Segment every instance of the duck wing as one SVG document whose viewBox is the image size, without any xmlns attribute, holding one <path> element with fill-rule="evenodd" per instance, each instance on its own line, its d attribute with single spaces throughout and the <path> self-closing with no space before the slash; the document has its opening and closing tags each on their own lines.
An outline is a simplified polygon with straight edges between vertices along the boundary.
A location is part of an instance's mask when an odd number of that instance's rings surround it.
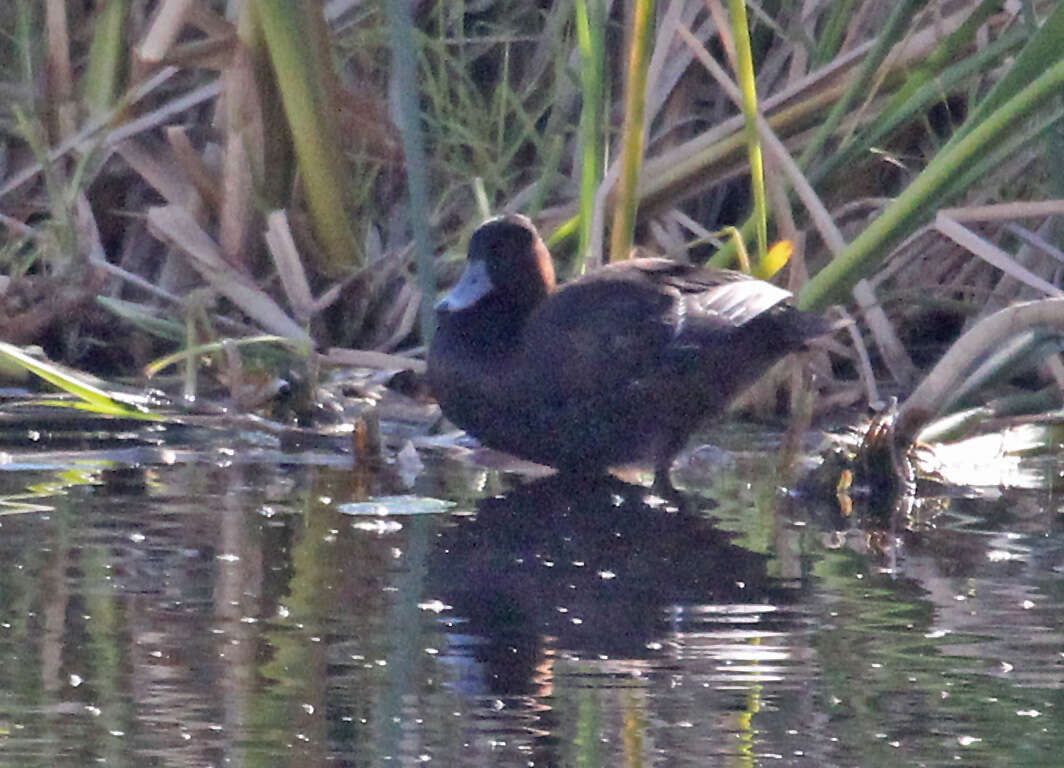
<svg viewBox="0 0 1064 768">
<path fill-rule="evenodd" d="M 668 290 L 673 289 L 679 294 L 687 312 L 701 320 L 738 327 L 789 299 L 792 294 L 786 290 L 736 271 L 695 267 L 660 258 L 642 258 L 617 266 L 626 267 L 643 282 Z"/>
<path fill-rule="evenodd" d="M 554 292 L 531 316 L 525 330 L 524 349 L 538 378 L 559 397 L 579 396 L 587 392 L 624 391 L 652 386 L 670 373 L 682 374 L 703 359 L 709 350 L 720 347 L 734 331 L 785 301 L 791 295 L 787 291 L 736 272 L 698 268 L 661 258 L 641 258 L 607 266 Z"/>
</svg>

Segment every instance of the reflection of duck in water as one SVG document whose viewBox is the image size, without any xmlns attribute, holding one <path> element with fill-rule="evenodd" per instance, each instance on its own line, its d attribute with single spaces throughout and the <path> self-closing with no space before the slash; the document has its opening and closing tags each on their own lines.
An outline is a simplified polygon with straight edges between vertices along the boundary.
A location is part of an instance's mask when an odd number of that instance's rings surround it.
<svg viewBox="0 0 1064 768">
<path fill-rule="evenodd" d="M 670 607 L 742 604 L 784 604 L 794 601 L 794 591 L 783 589 L 765 574 L 765 558 L 735 545 L 704 516 L 647 504 L 645 490 L 610 477 L 591 481 L 558 475 L 523 486 L 505 496 L 481 500 L 475 517 L 455 519 L 452 527 L 443 529 L 430 560 L 430 599 L 438 599 L 452 607 L 449 613 L 463 620 L 455 627 L 466 639 L 452 634 L 452 656 L 473 659 L 483 680 L 465 679 L 463 685 L 498 695 L 529 693 L 545 643 L 588 657 L 604 655 L 612 659 L 643 659 L 655 654 L 648 646 L 670 633 Z"/>
</svg>

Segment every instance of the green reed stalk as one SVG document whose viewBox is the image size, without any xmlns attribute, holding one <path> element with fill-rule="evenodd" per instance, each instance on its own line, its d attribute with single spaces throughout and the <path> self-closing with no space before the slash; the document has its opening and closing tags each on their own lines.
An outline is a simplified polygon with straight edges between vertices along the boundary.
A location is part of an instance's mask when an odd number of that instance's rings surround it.
<svg viewBox="0 0 1064 768">
<path fill-rule="evenodd" d="M 913 68 L 905 82 L 893 96 L 883 112 L 884 117 L 888 116 L 903 105 L 920 89 L 935 78 L 940 71 L 958 61 L 964 54 L 965 49 L 972 44 L 977 32 L 987 20 L 1001 9 L 1002 0 L 984 0 L 981 4 L 973 10 L 961 25 L 937 44 L 934 50 Z M 978 56 L 984 46 L 979 46 L 979 50 L 972 57 Z"/>
<path fill-rule="evenodd" d="M 124 38 L 124 26 L 128 11 L 128 0 L 110 0 L 101 7 L 93 29 L 93 36 L 89 51 L 88 67 L 84 79 L 85 86 L 84 99 L 92 115 L 99 115 L 113 106 L 120 88 L 123 55 L 127 47 Z"/>
<path fill-rule="evenodd" d="M 426 344 L 430 341 L 435 329 L 434 303 L 436 292 L 436 281 L 429 228 L 430 206 L 429 202 L 427 164 L 418 98 L 417 65 L 418 51 L 409 4 L 406 0 L 388 0 L 387 4 L 394 71 L 399 91 L 400 129 L 410 201 L 410 217 L 421 297 L 420 312 L 420 324 L 422 339 Z"/>
<path fill-rule="evenodd" d="M 575 4 L 577 37 L 581 61 L 581 82 L 583 98 L 580 125 L 582 162 L 579 212 L 579 234 L 578 249 L 574 260 L 573 271 L 578 275 L 584 272 L 591 239 L 591 231 L 596 193 L 602 180 L 605 155 L 605 130 L 603 101 L 605 80 L 604 49 L 605 8 L 603 0 L 577 0 Z"/>
<path fill-rule="evenodd" d="M 728 0 L 736 51 L 736 66 L 742 97 L 742 106 L 745 122 L 745 129 L 751 176 L 751 185 L 754 208 L 753 214 L 755 225 L 758 261 L 763 261 L 768 251 L 767 218 L 767 204 L 764 180 L 764 166 L 759 132 L 757 126 L 758 104 L 749 29 L 744 0 Z"/>
<path fill-rule="evenodd" d="M 258 13 L 293 139 L 312 224 L 323 251 L 317 266 L 325 273 L 339 275 L 362 262 L 360 248 L 351 228 L 346 203 L 350 181 L 338 124 L 338 108 L 334 78 L 328 57 L 328 31 L 325 25 L 321 2 L 292 3 L 287 0 L 256 0 Z"/>
<path fill-rule="evenodd" d="M 827 157 L 808 173 L 810 182 L 815 185 L 844 169 L 849 169 L 869 152 L 869 148 L 876 145 L 905 123 L 916 118 L 936 103 L 941 102 L 944 93 L 950 93 L 960 82 L 991 70 L 998 60 L 1013 52 L 1018 47 L 1026 33 L 1023 29 L 1016 27 L 1006 32 L 1000 37 L 975 51 L 972 55 L 934 75 L 914 89 L 909 89 L 907 80 L 905 99 L 892 98 L 889 106 L 857 136 L 846 145 Z"/>
<path fill-rule="evenodd" d="M 813 68 L 818 68 L 827 64 L 838 54 L 847 29 L 850 23 L 857 0 L 837 0 L 826 7 L 825 18 L 821 23 L 823 30 L 819 37 L 812 55 Z"/>
<path fill-rule="evenodd" d="M 31 356 L 16 346 L 5 342 L 0 342 L 0 357 L 32 373 L 71 395 L 80 399 L 77 403 L 45 401 L 50 404 L 77 408 L 99 414 L 146 420 L 156 420 L 157 416 L 149 412 L 133 398 L 125 399 L 101 389 L 87 377 L 82 377 L 61 366 L 56 365 L 50 361 Z"/>
<path fill-rule="evenodd" d="M 1017 56 L 1011 68 L 990 90 L 946 144 L 946 149 L 959 142 L 987 115 L 1016 94 L 1035 78 L 1055 64 L 1061 56 L 1061 42 L 1064 38 L 1064 3 L 1060 3 L 1031 37 Z"/>
<path fill-rule="evenodd" d="M 650 52 L 650 42 L 653 24 L 653 0 L 636 0 L 632 25 L 625 99 L 625 115 L 622 144 L 621 173 L 618 185 L 611 234 L 610 261 L 617 261 L 628 258 L 633 241 L 638 198 L 638 182 L 644 146 L 645 128 L 645 95 Z"/>
<path fill-rule="evenodd" d="M 907 234 L 939 204 L 947 193 L 954 193 L 958 190 L 952 182 L 983 155 L 1022 126 L 1023 120 L 1051 99 L 1057 97 L 1064 86 L 1064 58 L 1061 58 L 1033 81 L 974 126 L 965 128 L 963 138 L 946 146 L 897 199 L 836 258 L 807 283 L 799 298 L 798 305 L 804 309 L 821 307 L 838 298 L 862 276 L 876 257 L 887 254 L 891 246 Z"/>
<path fill-rule="evenodd" d="M 845 94 L 833 107 L 803 151 L 798 161 L 800 167 L 807 169 L 820 152 L 824 145 L 854 104 L 867 95 L 877 71 L 896 42 L 900 40 L 918 7 L 925 0 L 898 0 L 875 44 L 865 59 L 857 76 L 853 78 Z"/>
</svg>

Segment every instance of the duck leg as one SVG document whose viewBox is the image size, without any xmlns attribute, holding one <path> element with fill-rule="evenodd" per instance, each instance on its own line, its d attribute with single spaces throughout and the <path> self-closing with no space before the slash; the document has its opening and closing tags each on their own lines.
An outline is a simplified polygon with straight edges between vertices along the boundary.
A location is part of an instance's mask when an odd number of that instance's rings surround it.
<svg viewBox="0 0 1064 768">
<path fill-rule="evenodd" d="M 686 434 L 680 433 L 675 433 L 665 438 L 660 448 L 656 453 L 655 464 L 655 475 L 652 488 L 658 494 L 666 498 L 674 497 L 680 494 L 671 481 L 671 467 L 676 456 L 682 449 L 686 441 Z"/>
<path fill-rule="evenodd" d="M 670 475 L 671 462 L 663 464 L 658 464 L 655 468 L 654 480 L 652 486 L 652 490 L 659 495 L 667 499 L 679 494 L 679 492 L 672 483 Z"/>
</svg>

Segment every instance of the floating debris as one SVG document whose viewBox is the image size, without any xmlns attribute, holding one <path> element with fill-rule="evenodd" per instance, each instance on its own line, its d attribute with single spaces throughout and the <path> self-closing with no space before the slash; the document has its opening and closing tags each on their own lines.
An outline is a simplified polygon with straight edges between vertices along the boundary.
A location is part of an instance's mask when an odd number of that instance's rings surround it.
<svg viewBox="0 0 1064 768">
<path fill-rule="evenodd" d="M 455 506 L 455 502 L 428 497 L 421 497 L 413 495 L 401 495 L 381 497 L 363 502 L 351 502 L 338 505 L 337 510 L 343 514 L 352 515 L 371 515 L 375 516 L 392 515 L 434 514 L 446 511 Z"/>
</svg>

